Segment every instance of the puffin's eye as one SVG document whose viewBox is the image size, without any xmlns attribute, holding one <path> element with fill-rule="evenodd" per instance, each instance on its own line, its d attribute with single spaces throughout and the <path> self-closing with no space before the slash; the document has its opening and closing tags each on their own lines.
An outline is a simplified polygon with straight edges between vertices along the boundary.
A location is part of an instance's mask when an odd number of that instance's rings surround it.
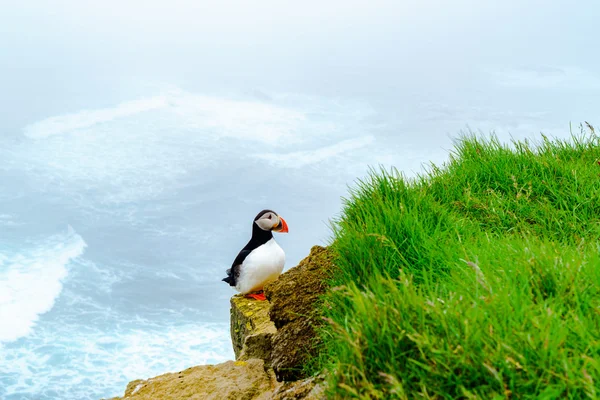
<svg viewBox="0 0 600 400">
<path fill-rule="evenodd" d="M 272 219 L 272 215 L 270 215 L 269 214 L 268 219 Z"/>
</svg>

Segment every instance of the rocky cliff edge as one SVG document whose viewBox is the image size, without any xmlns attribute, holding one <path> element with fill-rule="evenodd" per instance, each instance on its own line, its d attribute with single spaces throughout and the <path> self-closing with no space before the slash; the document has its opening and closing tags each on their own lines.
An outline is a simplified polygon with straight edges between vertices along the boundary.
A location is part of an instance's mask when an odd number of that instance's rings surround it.
<svg viewBox="0 0 600 400">
<path fill-rule="evenodd" d="M 268 301 L 258 301 L 237 295 L 231 298 L 231 337 L 236 359 L 215 365 L 195 366 L 179 372 L 169 373 L 145 380 L 136 380 L 129 383 L 123 397 L 116 397 L 111 400 L 173 400 L 177 399 L 206 400 L 292 400 L 297 399 L 316 400 L 325 398 L 325 390 L 322 376 L 306 377 L 305 363 L 315 352 L 320 342 L 314 330 L 321 322 L 319 310 L 321 306 L 319 299 L 326 289 L 325 280 L 333 270 L 333 256 L 327 248 L 314 246 L 309 255 L 296 266 L 280 276 L 278 280 L 267 286 L 265 290 Z"/>
</svg>

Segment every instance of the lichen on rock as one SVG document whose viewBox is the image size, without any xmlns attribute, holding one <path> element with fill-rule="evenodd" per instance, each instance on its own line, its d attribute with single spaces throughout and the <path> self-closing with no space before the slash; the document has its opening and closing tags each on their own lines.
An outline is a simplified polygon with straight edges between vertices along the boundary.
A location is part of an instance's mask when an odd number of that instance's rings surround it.
<svg viewBox="0 0 600 400">
<path fill-rule="evenodd" d="M 247 360 L 253 358 L 259 358 L 264 360 L 268 364 L 270 361 L 271 345 L 271 337 L 277 331 L 269 316 L 270 303 L 267 301 L 258 301 L 247 298 L 241 295 L 236 295 L 231 298 L 230 325 L 232 342 L 235 355 L 237 360 Z"/>
</svg>

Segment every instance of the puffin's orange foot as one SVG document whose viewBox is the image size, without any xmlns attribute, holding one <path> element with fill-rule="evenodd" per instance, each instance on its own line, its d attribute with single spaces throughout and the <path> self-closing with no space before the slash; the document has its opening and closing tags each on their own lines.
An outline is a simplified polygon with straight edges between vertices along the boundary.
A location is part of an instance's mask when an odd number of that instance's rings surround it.
<svg viewBox="0 0 600 400">
<path fill-rule="evenodd" d="M 259 301 L 265 301 L 266 299 L 264 292 L 259 292 L 261 293 L 254 293 L 246 294 L 245 297 L 250 298 L 252 298 Z"/>
</svg>

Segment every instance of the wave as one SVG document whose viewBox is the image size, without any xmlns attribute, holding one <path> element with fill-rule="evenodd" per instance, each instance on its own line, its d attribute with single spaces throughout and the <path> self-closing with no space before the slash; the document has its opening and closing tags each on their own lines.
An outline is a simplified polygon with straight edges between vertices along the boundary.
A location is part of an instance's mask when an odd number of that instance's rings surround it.
<svg viewBox="0 0 600 400">
<path fill-rule="evenodd" d="M 174 88 L 166 88 L 153 96 L 125 102 L 107 108 L 74 112 L 44 119 L 24 127 L 25 138 L 5 152 L 12 174 L 23 172 L 33 177 L 35 186 L 40 191 L 52 191 L 59 187 L 62 196 L 66 190 L 73 200 L 84 199 L 79 206 L 89 209 L 90 199 L 80 194 L 92 195 L 99 206 L 130 203 L 159 197 L 170 191 L 173 185 L 210 184 L 208 176 L 237 174 L 237 168 L 262 167 L 264 159 L 278 165 L 282 162 L 275 154 L 287 154 L 284 167 L 313 164 L 323 161 L 337 162 L 337 158 L 360 151 L 360 159 L 377 164 L 371 155 L 380 155 L 373 147 L 373 138 L 358 135 L 374 123 L 368 119 L 373 113 L 367 105 L 351 104 L 326 99 L 287 95 L 273 96 L 269 101 L 237 98 L 224 98 L 190 93 Z M 311 150 L 323 143 L 324 137 L 331 147 Z M 349 136 L 357 138 L 345 140 Z"/>
<path fill-rule="evenodd" d="M 146 379 L 163 373 L 179 371 L 195 365 L 219 363 L 233 358 L 228 332 L 229 324 L 199 323 L 175 326 L 166 326 L 141 318 L 135 320 L 137 328 L 128 327 L 124 315 L 109 315 L 116 329 L 108 331 L 89 329 L 73 329 L 67 324 L 55 321 L 39 331 L 22 346 L 13 346 L 3 349 L 3 356 L 0 360 L 0 398 L 7 400 L 92 400 L 122 395 L 127 383 L 135 379 Z"/>
<path fill-rule="evenodd" d="M 114 107 L 94 110 L 84 110 L 74 113 L 51 117 L 29 125 L 24 128 L 24 135 L 30 138 L 43 138 L 93 126 L 99 123 L 109 122 L 119 118 L 130 116 L 143 112 L 165 107 L 169 104 L 164 96 L 156 96 L 122 103 Z"/>
<path fill-rule="evenodd" d="M 371 135 L 344 140 L 332 145 L 321 147 L 314 150 L 300 151 L 292 152 L 284 154 L 276 153 L 256 154 L 255 157 L 269 162 L 278 166 L 289 168 L 301 168 L 307 165 L 314 164 L 332 159 L 345 153 L 357 150 L 370 145 L 375 141 L 374 137 Z"/>
<path fill-rule="evenodd" d="M 100 124 L 108 123 L 150 111 L 166 110 L 165 115 L 156 121 L 164 130 L 167 125 L 171 133 L 173 128 L 184 129 L 192 129 L 213 135 L 218 138 L 230 138 L 261 142 L 269 144 L 282 144 L 300 140 L 296 135 L 299 126 L 307 120 L 304 112 L 260 101 L 239 100 L 192 94 L 176 89 L 171 89 L 163 94 L 120 103 L 113 107 L 91 110 L 86 110 L 50 117 L 28 125 L 23 128 L 24 135 L 31 139 L 44 139 L 54 136 L 77 132 L 89 135 L 89 129 Z M 149 126 L 137 127 L 145 131 L 153 128 Z M 103 131 L 102 136 L 111 133 Z"/>
<path fill-rule="evenodd" d="M 29 334 L 32 330 L 40 315 L 49 311 L 62 290 L 62 282 L 68 273 L 67 266 L 71 260 L 81 255 L 86 247 L 86 243 L 70 226 L 66 233 L 52 236 L 26 250 L 11 254 L 7 250 L 0 248 L 0 321 L 9 321 L 12 323 L 0 323 L 0 343 L 13 341 Z"/>
</svg>

